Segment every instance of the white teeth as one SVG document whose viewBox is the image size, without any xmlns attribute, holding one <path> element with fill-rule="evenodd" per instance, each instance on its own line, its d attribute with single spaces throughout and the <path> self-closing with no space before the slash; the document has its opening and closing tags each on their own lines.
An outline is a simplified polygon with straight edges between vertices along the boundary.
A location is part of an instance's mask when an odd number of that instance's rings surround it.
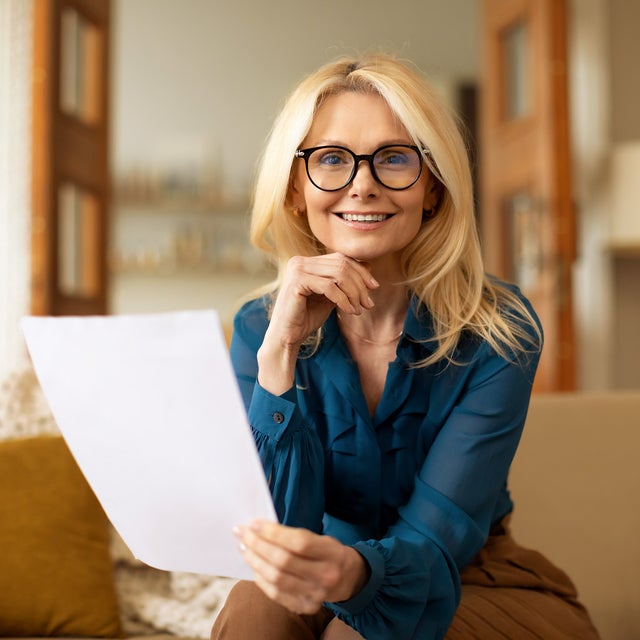
<svg viewBox="0 0 640 640">
<path fill-rule="evenodd" d="M 347 221 L 366 222 L 381 222 L 385 220 L 388 216 L 385 214 L 352 214 L 346 213 L 342 214 L 342 218 Z"/>
</svg>

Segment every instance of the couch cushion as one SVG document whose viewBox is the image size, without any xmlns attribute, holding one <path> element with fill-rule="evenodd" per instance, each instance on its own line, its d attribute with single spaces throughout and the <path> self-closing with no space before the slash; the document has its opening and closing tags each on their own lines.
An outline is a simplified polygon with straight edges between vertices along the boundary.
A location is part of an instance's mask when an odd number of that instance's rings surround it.
<svg viewBox="0 0 640 640">
<path fill-rule="evenodd" d="M 637 576 L 640 565 L 640 511 L 637 505 L 640 492 L 640 466 L 637 459 L 640 448 L 640 391 L 541 394 L 533 397 L 523 437 L 510 474 L 510 485 L 515 506 L 512 528 L 517 541 L 542 552 L 571 576 L 602 637 L 608 640 L 627 640 L 640 637 L 640 581 Z"/>
<path fill-rule="evenodd" d="M 63 636 L 118 637 L 122 635 L 109 553 L 108 522 L 100 506 L 81 473 L 62 438 L 54 435 L 0 442 L 0 603 L 0 636 Z"/>
</svg>

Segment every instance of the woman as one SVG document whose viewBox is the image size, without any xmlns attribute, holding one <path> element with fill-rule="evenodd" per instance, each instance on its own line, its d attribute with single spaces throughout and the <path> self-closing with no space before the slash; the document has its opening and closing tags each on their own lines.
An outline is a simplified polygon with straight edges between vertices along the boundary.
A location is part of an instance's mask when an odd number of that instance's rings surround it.
<svg viewBox="0 0 640 640">
<path fill-rule="evenodd" d="M 514 545 L 507 528 L 512 505 L 505 480 L 520 437 L 542 344 L 541 330 L 532 308 L 516 288 L 485 276 L 475 226 L 471 177 L 466 152 L 454 120 L 418 73 L 388 56 L 342 60 L 319 69 L 296 88 L 276 122 L 265 151 L 256 187 L 251 236 L 255 245 L 272 255 L 278 266 L 277 280 L 237 312 L 231 354 L 281 524 L 262 522 L 244 523 L 236 531 L 240 547 L 256 581 L 237 584 L 213 627 L 212 638 L 359 638 L 376 639 L 487 638 L 598 638 L 567 577 L 538 555 Z"/>
</svg>

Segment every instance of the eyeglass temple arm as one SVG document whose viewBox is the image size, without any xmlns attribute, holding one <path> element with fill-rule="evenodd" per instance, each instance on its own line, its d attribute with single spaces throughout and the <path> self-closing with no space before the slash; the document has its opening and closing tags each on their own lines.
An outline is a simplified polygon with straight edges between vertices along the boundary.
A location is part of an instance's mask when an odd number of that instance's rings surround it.
<svg viewBox="0 0 640 640">
<path fill-rule="evenodd" d="M 426 156 L 433 158 L 429 148 L 425 146 L 419 148 Z M 298 158 L 305 157 L 305 151 L 299 149 L 295 151 L 294 156 Z"/>
</svg>

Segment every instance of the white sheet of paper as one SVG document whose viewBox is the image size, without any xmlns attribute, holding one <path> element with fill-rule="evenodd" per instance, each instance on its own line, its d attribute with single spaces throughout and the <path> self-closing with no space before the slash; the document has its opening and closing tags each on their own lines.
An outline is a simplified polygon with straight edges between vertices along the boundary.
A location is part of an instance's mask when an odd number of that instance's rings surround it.
<svg viewBox="0 0 640 640">
<path fill-rule="evenodd" d="M 155 568 L 251 579 L 250 571 L 237 548 L 232 526 L 260 518 L 276 521 L 276 515 L 230 361 L 218 315 L 215 311 L 189 311 L 173 313 L 121 316 L 63 317 L 25 317 L 21 324 L 38 379 L 65 440 L 112 523 L 136 557 Z"/>
</svg>

